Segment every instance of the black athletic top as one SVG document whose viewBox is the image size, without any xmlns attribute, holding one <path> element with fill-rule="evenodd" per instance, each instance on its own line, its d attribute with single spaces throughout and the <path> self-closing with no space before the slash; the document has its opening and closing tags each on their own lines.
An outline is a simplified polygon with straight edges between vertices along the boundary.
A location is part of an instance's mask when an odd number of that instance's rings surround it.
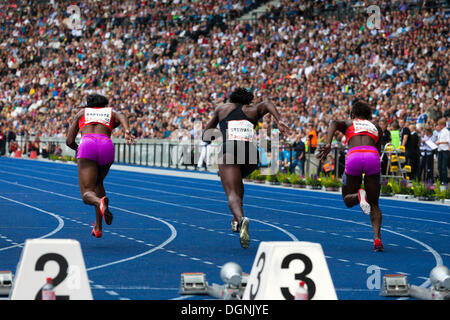
<svg viewBox="0 0 450 320">
<path fill-rule="evenodd" d="M 222 133 L 223 141 L 222 153 L 225 154 L 227 151 L 227 143 L 231 147 L 229 144 L 234 142 L 234 151 L 245 150 L 245 157 L 247 163 L 249 161 L 249 152 L 254 152 L 253 150 L 249 151 L 250 148 L 257 150 L 253 142 L 254 129 L 257 123 L 258 119 L 250 119 L 242 110 L 242 104 L 236 104 L 236 108 L 231 111 L 224 119 L 219 122 L 219 126 Z M 236 160 L 236 151 L 234 157 Z"/>
</svg>

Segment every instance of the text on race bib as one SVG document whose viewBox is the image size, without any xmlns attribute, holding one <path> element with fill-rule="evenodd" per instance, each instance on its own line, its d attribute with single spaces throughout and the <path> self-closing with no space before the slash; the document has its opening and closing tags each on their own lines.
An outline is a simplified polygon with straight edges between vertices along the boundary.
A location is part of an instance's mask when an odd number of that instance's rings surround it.
<svg viewBox="0 0 450 320">
<path fill-rule="evenodd" d="M 86 107 L 84 117 L 85 115 L 85 122 L 86 124 L 91 123 L 100 123 L 106 125 L 110 123 L 112 115 L 112 108 L 103 108 L 97 109 L 91 108 L 87 108 Z"/>
<path fill-rule="evenodd" d="M 246 120 L 235 120 L 233 121 L 229 121 L 228 123 L 227 136 L 227 140 L 246 141 L 251 142 L 253 139 L 254 127 L 252 123 Z"/>
<path fill-rule="evenodd" d="M 354 130 L 355 128 L 355 133 L 367 132 L 375 136 L 378 136 L 378 131 L 375 125 L 374 124 L 367 120 L 354 120 L 353 122 Z"/>
</svg>

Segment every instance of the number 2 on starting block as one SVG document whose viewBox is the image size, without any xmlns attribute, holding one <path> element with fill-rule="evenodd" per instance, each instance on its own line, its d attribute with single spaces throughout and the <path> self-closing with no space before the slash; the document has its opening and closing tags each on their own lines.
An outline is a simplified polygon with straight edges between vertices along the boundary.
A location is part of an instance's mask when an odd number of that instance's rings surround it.
<svg viewBox="0 0 450 320">
<path fill-rule="evenodd" d="M 26 241 L 18 266 L 12 289 L 11 300 L 40 300 L 42 288 L 46 282 L 46 277 L 52 277 L 55 292 L 57 300 L 92 300 L 92 296 L 80 244 L 77 240 L 63 239 L 35 239 Z"/>
<path fill-rule="evenodd" d="M 337 300 L 337 296 L 321 245 L 317 243 L 295 241 L 291 242 L 261 242 L 258 249 L 243 297 L 244 300 L 293 300 L 296 288 L 299 286 L 299 281 L 304 281 L 308 289 L 309 299 L 318 300 Z"/>
</svg>

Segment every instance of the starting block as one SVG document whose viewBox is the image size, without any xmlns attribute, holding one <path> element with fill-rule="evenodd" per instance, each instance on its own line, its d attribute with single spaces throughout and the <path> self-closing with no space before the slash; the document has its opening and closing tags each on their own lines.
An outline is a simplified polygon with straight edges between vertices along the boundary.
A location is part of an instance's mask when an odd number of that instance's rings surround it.
<svg viewBox="0 0 450 320">
<path fill-rule="evenodd" d="M 30 240 L 26 240 L 16 272 L 10 295 L 11 300 L 41 300 L 42 287 L 46 284 L 46 277 L 52 277 L 56 296 L 56 300 L 91 300 L 93 299 L 82 254 L 81 247 L 78 241 L 67 239 L 34 239 Z"/>
<path fill-rule="evenodd" d="M 0 271 L 0 296 L 9 296 L 10 291 L 12 286 L 12 272 L 10 271 Z"/>
<path fill-rule="evenodd" d="M 193 272 L 191 273 L 182 273 L 181 276 L 180 294 L 207 294 L 207 288 L 208 284 L 206 281 L 206 277 L 204 273 L 198 272 Z"/>
<path fill-rule="evenodd" d="M 181 284 L 179 293 L 183 295 L 208 295 L 217 299 L 232 300 L 240 300 L 247 285 L 249 274 L 245 273 L 240 273 L 239 279 L 226 279 L 226 284 L 222 285 L 215 284 L 209 285 L 207 281 L 204 273 L 200 272 L 181 273 Z M 221 278 L 223 274 L 224 268 L 232 273 L 237 269 L 222 267 Z M 234 284 L 230 283 L 234 281 Z"/>
<path fill-rule="evenodd" d="M 380 295 L 385 296 L 409 296 L 409 288 L 407 278 L 405 275 L 399 274 L 388 274 L 383 276 L 383 285 L 381 290 Z"/>
</svg>

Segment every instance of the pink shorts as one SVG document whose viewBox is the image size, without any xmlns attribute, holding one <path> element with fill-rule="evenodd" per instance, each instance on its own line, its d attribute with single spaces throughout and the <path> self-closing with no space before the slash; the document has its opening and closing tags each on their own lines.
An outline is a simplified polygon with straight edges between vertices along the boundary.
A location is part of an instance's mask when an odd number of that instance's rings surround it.
<svg viewBox="0 0 450 320">
<path fill-rule="evenodd" d="M 87 134 L 81 137 L 81 141 L 79 145 L 77 155 L 77 159 L 82 158 L 92 160 L 97 162 L 97 164 L 101 166 L 113 163 L 115 151 L 114 146 L 111 140 L 108 136 L 101 134 Z"/>
<path fill-rule="evenodd" d="M 346 155 L 345 164 L 345 173 L 349 175 L 355 176 L 359 176 L 363 174 L 363 173 L 369 176 L 377 174 L 381 172 L 380 156 L 376 147 L 370 146 L 359 146 L 350 149 Z"/>
</svg>

